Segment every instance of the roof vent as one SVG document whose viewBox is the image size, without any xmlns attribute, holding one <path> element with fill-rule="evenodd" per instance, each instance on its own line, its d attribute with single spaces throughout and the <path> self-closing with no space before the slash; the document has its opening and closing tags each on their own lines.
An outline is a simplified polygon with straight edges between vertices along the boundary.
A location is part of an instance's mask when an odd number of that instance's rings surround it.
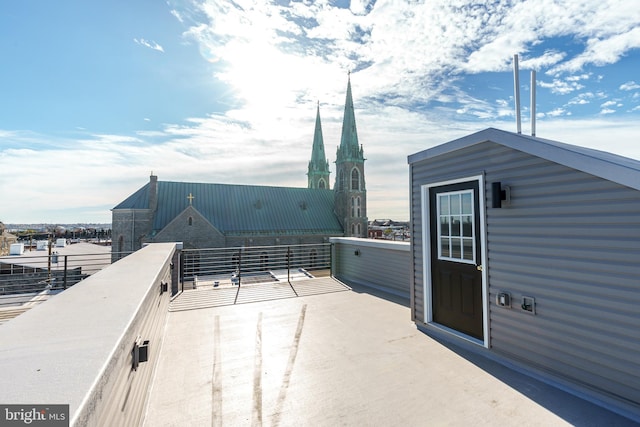
<svg viewBox="0 0 640 427">
<path fill-rule="evenodd" d="M 306 201 L 301 201 L 300 200 L 299 205 L 302 210 L 306 210 L 307 209 L 307 205 Z"/>
<path fill-rule="evenodd" d="M 254 204 L 254 207 L 257 209 L 261 209 L 262 207 L 262 202 L 261 200 L 257 200 Z"/>
</svg>

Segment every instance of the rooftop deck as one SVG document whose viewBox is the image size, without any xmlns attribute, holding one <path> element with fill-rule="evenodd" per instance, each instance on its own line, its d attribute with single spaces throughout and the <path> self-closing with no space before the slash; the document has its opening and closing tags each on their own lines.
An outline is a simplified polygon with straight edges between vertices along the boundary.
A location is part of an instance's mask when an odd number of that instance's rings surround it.
<svg viewBox="0 0 640 427">
<path fill-rule="evenodd" d="M 501 425 L 535 426 L 570 425 L 589 426 L 636 425 L 628 419 L 478 355 L 438 341 L 418 331 L 410 319 L 410 311 L 401 299 L 362 287 L 349 289 L 334 281 L 333 292 L 243 304 L 214 307 L 196 297 L 226 290 L 186 291 L 171 304 L 178 307 L 181 299 L 190 300 L 190 310 L 170 311 L 144 418 L 145 426 L 259 425 L 282 426 L 390 425 Z M 325 286 L 328 278 L 316 279 Z"/>
<path fill-rule="evenodd" d="M 181 262 L 176 243 L 152 244 L 122 259 L 0 327 L 0 361 L 6 368 L 0 376 L 0 405 L 15 404 L 27 408 L 32 404 L 68 404 L 70 426 L 101 426 L 302 425 L 532 425 L 625 426 L 640 421 L 639 415 L 565 385 L 557 388 L 544 376 L 524 375 L 483 347 L 457 340 L 455 346 L 435 329 L 427 335 L 419 331 L 411 319 L 408 298 L 401 285 L 407 267 L 405 247 L 365 241 L 361 244 L 349 239 L 335 243 L 330 271 L 349 283 L 349 287 L 325 273 L 329 270 L 315 269 L 313 273 L 324 276 L 310 279 L 296 267 L 288 268 L 286 275 L 273 269 L 270 283 L 252 281 L 251 273 L 242 275 L 243 281 L 224 283 L 205 274 L 181 283 L 177 274 L 189 265 Z M 209 262 L 200 256 L 200 274 Z M 172 298 L 172 291 L 184 290 Z"/>
</svg>

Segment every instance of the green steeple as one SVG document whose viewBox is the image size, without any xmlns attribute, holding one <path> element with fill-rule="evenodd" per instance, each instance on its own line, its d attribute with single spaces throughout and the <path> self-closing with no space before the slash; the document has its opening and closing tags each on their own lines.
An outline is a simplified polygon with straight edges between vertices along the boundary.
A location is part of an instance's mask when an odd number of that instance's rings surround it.
<svg viewBox="0 0 640 427">
<path fill-rule="evenodd" d="M 357 133 L 355 117 L 349 73 L 347 90 L 344 113 L 340 146 L 339 146 L 337 154 L 337 163 L 341 161 L 364 161 L 362 147 L 359 145 Z"/>
<path fill-rule="evenodd" d="M 335 212 L 343 228 L 345 237 L 364 237 L 368 236 L 367 225 L 366 192 L 363 149 L 358 140 L 349 73 L 342 130 L 341 143 L 337 150 L 336 165 L 336 180 L 334 188 Z"/>
<path fill-rule="evenodd" d="M 316 188 L 329 189 L 329 164 L 326 157 L 324 146 L 319 107 L 319 103 L 318 103 L 316 120 L 311 159 L 308 168 L 308 188 Z"/>
</svg>

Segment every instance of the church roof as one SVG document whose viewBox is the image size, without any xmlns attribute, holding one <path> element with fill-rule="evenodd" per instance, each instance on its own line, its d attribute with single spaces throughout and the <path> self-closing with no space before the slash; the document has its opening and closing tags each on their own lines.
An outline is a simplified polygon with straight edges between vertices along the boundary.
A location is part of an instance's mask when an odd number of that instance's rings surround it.
<svg viewBox="0 0 640 427">
<path fill-rule="evenodd" d="M 154 231 L 160 231 L 191 204 L 199 212 L 215 227 L 224 234 L 229 235 L 331 234 L 341 235 L 343 231 L 337 218 L 334 213 L 334 191 L 316 189 L 243 185 L 158 181 L 158 204 L 153 226 Z M 149 182 L 113 209 L 149 209 L 149 184 Z M 190 201 L 188 196 L 193 196 Z"/>
</svg>

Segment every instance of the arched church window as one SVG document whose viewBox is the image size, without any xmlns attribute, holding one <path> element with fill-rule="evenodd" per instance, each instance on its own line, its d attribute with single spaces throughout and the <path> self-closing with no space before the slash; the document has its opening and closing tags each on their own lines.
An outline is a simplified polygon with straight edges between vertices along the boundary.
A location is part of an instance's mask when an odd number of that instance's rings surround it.
<svg viewBox="0 0 640 427">
<path fill-rule="evenodd" d="M 357 237 L 361 237 L 361 224 L 357 224 Z"/>
<path fill-rule="evenodd" d="M 356 215 L 356 217 L 360 217 L 361 215 L 361 207 L 360 209 L 361 203 L 361 198 L 359 197 L 357 197 L 355 201 Z"/>
<path fill-rule="evenodd" d="M 355 236 L 355 232 L 356 228 L 355 229 L 355 224 L 352 224 L 351 227 L 351 235 L 354 236 Z"/>
<path fill-rule="evenodd" d="M 318 188 L 323 189 L 327 188 L 326 187 L 326 184 L 324 180 L 325 179 L 321 179 L 318 184 Z"/>
<path fill-rule="evenodd" d="M 353 197 L 351 197 L 351 217 L 354 217 L 355 215 L 355 198 Z"/>
<path fill-rule="evenodd" d="M 194 218 L 190 217 L 188 219 L 188 225 L 191 226 L 193 225 L 193 219 Z"/>
<path fill-rule="evenodd" d="M 358 170 L 359 169 L 353 168 L 351 174 L 351 190 L 360 190 L 360 174 Z"/>
</svg>

